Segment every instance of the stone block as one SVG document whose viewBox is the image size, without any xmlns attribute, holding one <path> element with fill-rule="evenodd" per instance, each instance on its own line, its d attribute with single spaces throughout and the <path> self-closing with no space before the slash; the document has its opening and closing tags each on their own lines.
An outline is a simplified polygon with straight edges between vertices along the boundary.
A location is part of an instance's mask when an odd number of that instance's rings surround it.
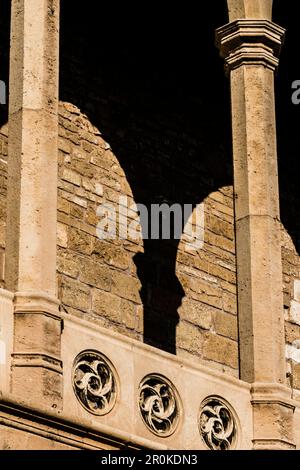
<svg viewBox="0 0 300 470">
<path fill-rule="evenodd" d="M 115 270 L 111 272 L 111 276 L 112 281 L 111 292 L 136 303 L 141 303 L 140 294 L 141 284 L 139 279 L 133 277 Z"/>
<path fill-rule="evenodd" d="M 120 324 L 124 324 L 128 328 L 132 329 L 136 326 L 135 315 L 135 308 L 134 304 L 130 302 L 115 295 L 96 289 L 94 289 L 92 293 L 92 310 L 99 315 L 107 318 L 112 321 Z"/>
<path fill-rule="evenodd" d="M 64 168 L 62 178 L 63 180 L 71 183 L 77 186 L 80 186 L 81 182 L 81 176 L 76 172 L 75 171 L 68 168 Z"/>
<path fill-rule="evenodd" d="M 80 253 L 90 255 L 92 251 L 92 237 L 88 234 L 78 229 L 73 227 L 69 227 L 68 230 L 68 245 L 69 249 L 71 249 Z"/>
<path fill-rule="evenodd" d="M 181 320 L 185 320 L 191 323 L 204 329 L 208 330 L 212 327 L 214 312 L 215 314 L 215 309 L 207 305 L 200 302 L 195 301 L 188 298 L 184 298 L 181 306 L 178 310 L 179 315 Z"/>
<path fill-rule="evenodd" d="M 235 293 L 231 293 L 224 290 L 222 295 L 223 301 L 223 310 L 234 315 L 237 315 L 237 297 Z"/>
<path fill-rule="evenodd" d="M 73 278 L 77 278 L 79 274 L 80 268 L 80 260 L 79 255 L 70 250 L 58 249 L 57 256 L 57 269 L 59 273 L 65 274 L 65 275 Z"/>
<path fill-rule="evenodd" d="M 238 347 L 237 342 L 232 340 L 213 333 L 206 333 L 206 335 L 203 347 L 203 357 L 210 360 L 218 362 L 224 364 L 233 368 L 238 368 Z"/>
<path fill-rule="evenodd" d="M 70 279 L 64 276 L 60 281 L 59 289 L 61 302 L 66 306 L 70 306 L 76 309 L 84 311 L 88 311 L 90 308 L 90 289 L 86 286 L 85 286 L 80 282 L 76 280 Z"/>
<path fill-rule="evenodd" d="M 216 333 L 234 340 L 237 341 L 238 339 L 238 332 L 237 317 L 233 315 L 220 311 L 216 311 L 214 317 L 214 328 Z"/>
<path fill-rule="evenodd" d="M 103 290 L 108 291 L 111 289 L 113 274 L 107 267 L 97 262 L 90 258 L 86 257 L 82 257 L 80 261 L 80 269 L 79 280 L 84 284 L 96 287 Z"/>
<path fill-rule="evenodd" d="M 100 259 L 107 264 L 122 270 L 128 269 L 129 265 L 129 256 L 128 252 L 124 249 L 122 245 L 117 247 L 116 244 L 108 242 L 104 240 L 95 239 L 94 244 L 93 250 L 93 254 L 99 259 Z"/>
<path fill-rule="evenodd" d="M 204 336 L 203 332 L 201 329 L 194 325 L 185 321 L 181 321 L 177 326 L 176 343 L 177 348 L 180 348 L 192 352 L 196 353 L 197 355 L 201 355 L 203 346 Z"/>
</svg>

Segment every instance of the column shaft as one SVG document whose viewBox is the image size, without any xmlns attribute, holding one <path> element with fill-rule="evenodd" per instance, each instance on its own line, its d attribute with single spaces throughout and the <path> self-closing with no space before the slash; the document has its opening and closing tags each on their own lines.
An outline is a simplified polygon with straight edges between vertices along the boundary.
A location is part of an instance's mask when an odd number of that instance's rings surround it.
<svg viewBox="0 0 300 470">
<path fill-rule="evenodd" d="M 273 71 L 264 67 L 252 65 L 236 68 L 231 73 L 233 141 L 234 178 L 235 184 L 235 203 L 237 258 L 240 349 L 240 374 L 242 379 L 248 382 L 285 382 L 284 341 L 284 331 L 281 254 L 279 219 L 279 201 L 275 131 Z"/>
<path fill-rule="evenodd" d="M 293 407 L 289 400 L 289 391 L 285 385 L 286 382 L 282 277 L 281 244 L 279 214 L 279 199 L 277 161 L 274 87 L 274 71 L 278 64 L 278 57 L 284 32 L 282 28 L 267 20 L 237 20 L 219 29 L 216 33 L 222 54 L 225 58 L 227 69 L 230 73 L 231 89 L 234 179 L 238 300 L 240 375 L 242 380 L 252 383 L 252 388 L 254 423 L 254 448 L 293 448 L 292 426 Z"/>
<path fill-rule="evenodd" d="M 60 355 L 60 332 L 61 328 L 56 295 L 56 250 L 57 174 L 58 102 L 59 0 L 12 0 L 10 79 L 9 122 L 8 194 L 7 199 L 6 268 L 6 288 L 15 293 L 15 328 L 12 381 L 12 392 L 26 394 L 33 400 L 42 399 L 54 406 L 61 396 L 60 385 L 61 366 Z"/>
</svg>

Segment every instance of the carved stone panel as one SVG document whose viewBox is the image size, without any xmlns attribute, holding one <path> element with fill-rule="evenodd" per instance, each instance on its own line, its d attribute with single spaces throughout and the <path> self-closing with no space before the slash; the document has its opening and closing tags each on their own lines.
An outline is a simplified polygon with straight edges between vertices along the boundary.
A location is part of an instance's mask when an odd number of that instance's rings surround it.
<svg viewBox="0 0 300 470">
<path fill-rule="evenodd" d="M 175 388 L 166 378 L 156 374 L 152 374 L 145 377 L 140 384 L 139 391 L 139 409 L 143 420 L 145 424 L 151 432 L 161 437 L 167 437 L 174 433 L 179 423 L 180 411 L 179 399 L 178 394 Z"/>
<path fill-rule="evenodd" d="M 105 415 L 111 411 L 115 404 L 117 396 L 117 387 L 116 374 L 112 365 L 108 359 L 98 351 L 87 350 L 80 353 L 75 359 L 72 374 L 73 389 L 77 398 L 84 408 L 91 413 L 98 415 Z"/>
<path fill-rule="evenodd" d="M 211 396 L 205 399 L 201 405 L 199 419 L 199 428 L 200 434 L 207 447 L 212 450 L 229 450 L 235 448 L 237 437 L 237 423 L 233 412 L 225 401 L 218 397 Z"/>
</svg>

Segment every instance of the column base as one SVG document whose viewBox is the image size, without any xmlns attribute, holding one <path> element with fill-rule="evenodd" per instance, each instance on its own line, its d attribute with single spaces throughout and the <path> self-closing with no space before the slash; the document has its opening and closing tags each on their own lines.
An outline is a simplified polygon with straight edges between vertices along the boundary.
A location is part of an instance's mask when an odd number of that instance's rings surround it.
<svg viewBox="0 0 300 470">
<path fill-rule="evenodd" d="M 24 403 L 39 404 L 46 407 L 62 409 L 63 378 L 62 374 L 63 370 L 60 355 L 61 335 L 63 323 L 60 317 L 58 300 L 39 292 L 16 292 L 14 299 L 14 347 L 12 358 L 11 390 L 13 395 Z"/>
</svg>

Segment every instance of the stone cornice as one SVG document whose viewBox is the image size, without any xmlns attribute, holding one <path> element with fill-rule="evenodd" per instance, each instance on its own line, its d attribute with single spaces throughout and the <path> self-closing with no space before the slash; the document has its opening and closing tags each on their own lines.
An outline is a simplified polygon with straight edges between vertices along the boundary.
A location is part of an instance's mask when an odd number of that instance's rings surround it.
<svg viewBox="0 0 300 470">
<path fill-rule="evenodd" d="M 225 60 L 227 70 L 229 71 L 242 65 L 263 65 L 273 70 L 277 68 L 279 62 L 278 58 L 280 54 L 281 47 L 283 43 L 285 32 L 283 28 L 272 22 L 267 20 L 250 20 L 238 20 L 230 23 L 216 30 L 216 44 L 220 51 L 221 55 Z"/>
<path fill-rule="evenodd" d="M 0 421 L 4 429 L 6 425 L 11 429 L 17 429 L 58 442 L 69 445 L 75 448 L 91 450 L 115 449 L 129 449 L 136 450 L 140 449 L 159 450 L 167 450 L 168 448 L 166 444 L 141 437 L 132 433 L 123 431 L 118 431 L 115 427 L 110 426 L 103 422 L 88 419 L 76 419 L 72 416 L 68 416 L 65 412 L 62 417 L 60 410 L 54 408 L 50 409 L 37 404 L 31 405 L 27 403 L 20 402 L 20 399 L 13 396 L 5 396 L 0 393 Z"/>
</svg>

